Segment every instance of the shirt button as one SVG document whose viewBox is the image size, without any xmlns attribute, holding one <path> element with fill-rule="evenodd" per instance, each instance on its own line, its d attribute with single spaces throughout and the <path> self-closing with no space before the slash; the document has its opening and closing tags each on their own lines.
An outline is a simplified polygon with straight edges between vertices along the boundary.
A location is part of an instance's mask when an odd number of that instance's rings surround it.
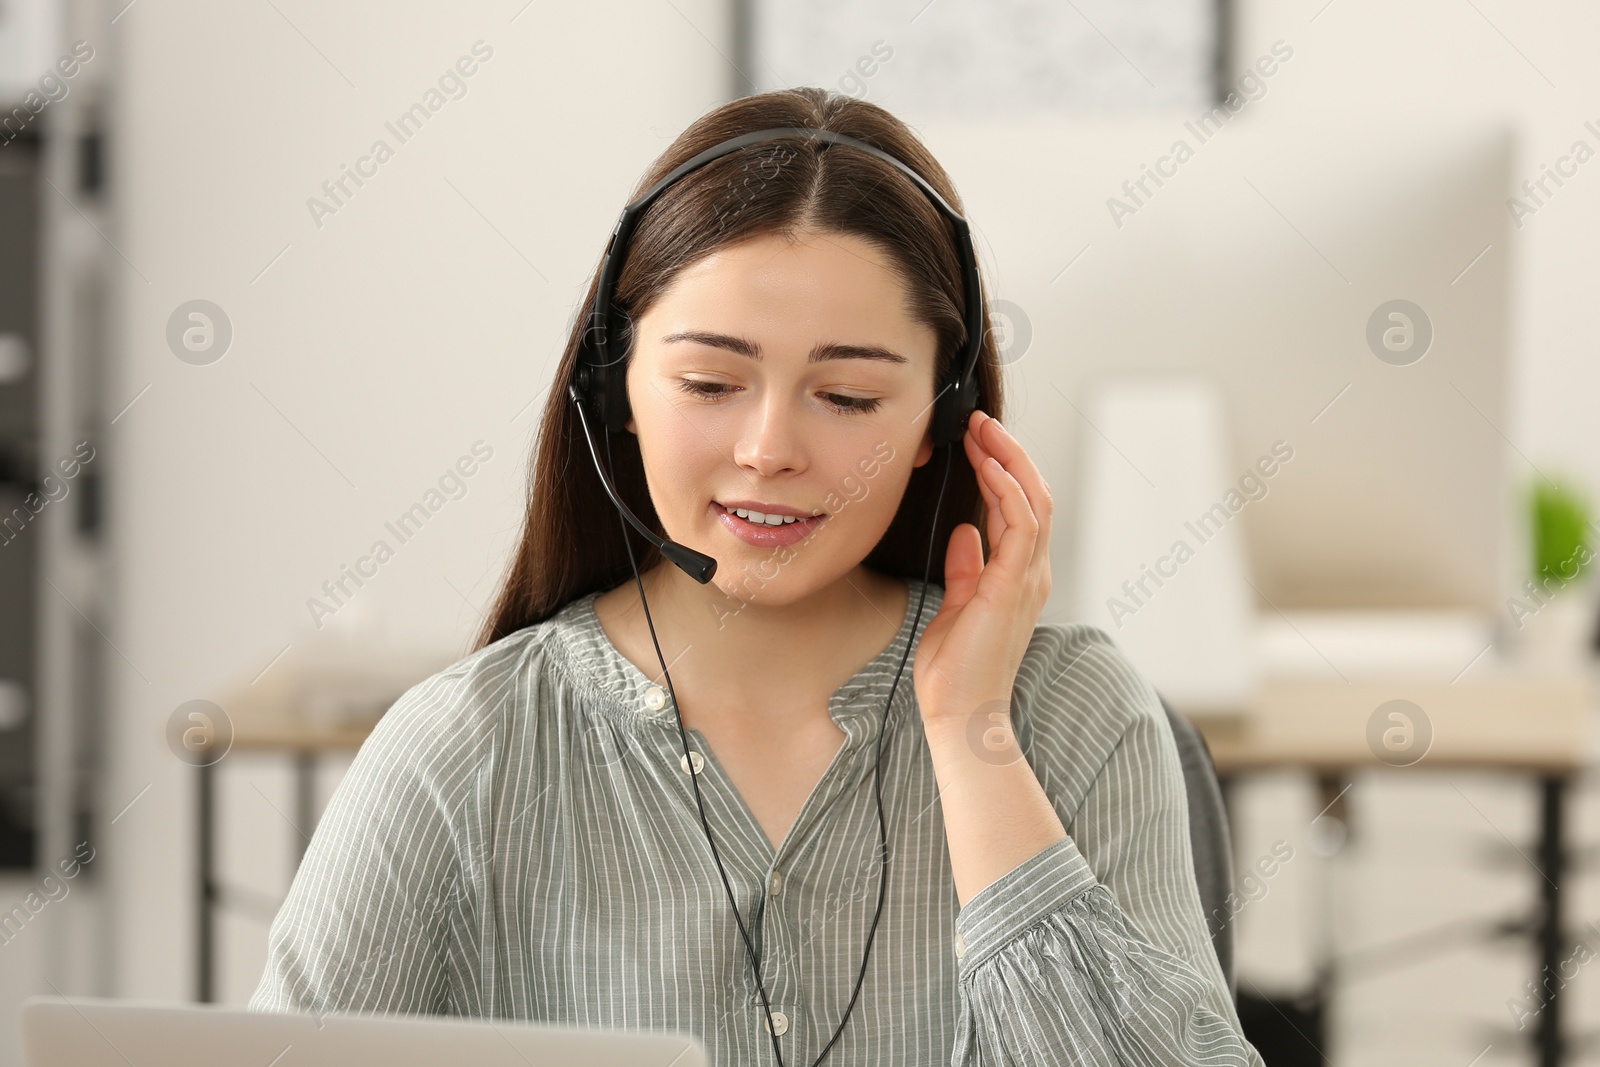
<svg viewBox="0 0 1600 1067">
<path fill-rule="evenodd" d="M 767 1018 L 763 1014 L 763 1028 L 780 1037 L 787 1032 L 789 1022 L 788 1018 L 782 1011 L 772 1011 L 769 1025 Z"/>
<path fill-rule="evenodd" d="M 774 869 L 771 874 L 769 881 L 769 896 L 776 897 L 779 893 L 782 886 L 782 877 L 779 870 Z"/>
<path fill-rule="evenodd" d="M 691 751 L 690 757 L 680 756 L 680 766 L 684 774 L 690 774 L 691 756 L 692 758 L 693 774 L 698 775 L 703 771 L 704 761 L 700 753 Z"/>
<path fill-rule="evenodd" d="M 667 699 L 667 694 L 661 687 L 652 685 L 645 691 L 644 702 L 650 710 L 659 710 L 665 706 Z"/>
<path fill-rule="evenodd" d="M 957 933 L 954 940 L 955 952 L 958 959 L 964 958 L 965 947 L 963 938 L 961 934 Z"/>
</svg>

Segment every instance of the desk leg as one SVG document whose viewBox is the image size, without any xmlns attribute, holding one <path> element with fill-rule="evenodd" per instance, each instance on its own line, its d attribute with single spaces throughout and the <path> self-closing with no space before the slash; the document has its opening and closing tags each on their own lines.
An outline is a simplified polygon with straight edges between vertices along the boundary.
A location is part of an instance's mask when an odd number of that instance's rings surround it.
<svg viewBox="0 0 1600 1067">
<path fill-rule="evenodd" d="M 296 871 L 303 860 L 309 841 L 309 835 L 314 831 L 315 813 L 315 777 L 317 758 L 313 751 L 304 749 L 295 752 L 295 803 L 297 838 L 295 845 L 296 851 L 294 859 Z"/>
<path fill-rule="evenodd" d="M 214 907 L 216 892 L 214 876 L 214 766 L 202 762 L 198 767 L 197 825 L 196 829 L 197 859 L 196 1000 L 203 1004 L 213 1001 L 213 975 Z"/>
<path fill-rule="evenodd" d="M 1548 775 L 1541 778 L 1542 805 L 1541 829 L 1538 847 L 1538 863 L 1540 875 L 1541 906 L 1536 936 L 1540 967 L 1537 983 L 1541 990 L 1542 1007 L 1539 1013 L 1535 1037 L 1538 1064 L 1542 1067 L 1556 1067 L 1563 1062 L 1565 1050 L 1562 1037 L 1559 990 L 1563 934 L 1561 885 L 1565 875 L 1564 808 L 1570 779 L 1564 775 Z"/>
</svg>

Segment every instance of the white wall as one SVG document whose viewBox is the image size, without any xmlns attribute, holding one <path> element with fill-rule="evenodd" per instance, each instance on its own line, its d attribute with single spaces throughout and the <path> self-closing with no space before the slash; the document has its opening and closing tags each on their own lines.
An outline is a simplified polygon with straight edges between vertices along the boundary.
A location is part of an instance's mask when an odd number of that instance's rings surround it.
<svg viewBox="0 0 1600 1067">
<path fill-rule="evenodd" d="M 149 387 L 113 427 L 110 444 L 118 603 L 114 633 L 115 755 L 108 817 L 148 785 L 150 789 L 106 834 L 102 860 L 113 879 L 115 994 L 185 999 L 192 993 L 191 772 L 167 750 L 162 731 L 172 709 L 193 698 L 218 700 L 290 647 L 276 670 L 324 643 L 305 604 L 481 438 L 494 456 L 352 602 L 381 635 L 459 655 L 486 602 L 517 529 L 532 427 L 575 301 L 625 198 L 645 166 L 686 124 L 728 92 L 725 12 L 712 0 L 672 3 L 278 4 L 138 3 L 117 20 L 121 80 L 111 166 L 123 227 L 113 239 L 131 264 L 119 275 L 118 375 L 111 392 L 125 403 Z M 261 770 L 263 787 L 224 790 L 228 827 L 259 866 L 288 856 L 283 823 L 270 806 L 291 810 Z M 198 297 L 221 305 L 236 331 L 229 352 L 209 367 L 180 362 L 165 344 L 166 323 L 175 306 Z M 494 51 L 465 85 L 404 145 L 385 128 L 479 39 Z M 396 151 L 336 214 L 315 225 L 305 202 L 381 137 Z M 242 1000 L 251 990 L 232 983 L 224 997 Z"/>
</svg>

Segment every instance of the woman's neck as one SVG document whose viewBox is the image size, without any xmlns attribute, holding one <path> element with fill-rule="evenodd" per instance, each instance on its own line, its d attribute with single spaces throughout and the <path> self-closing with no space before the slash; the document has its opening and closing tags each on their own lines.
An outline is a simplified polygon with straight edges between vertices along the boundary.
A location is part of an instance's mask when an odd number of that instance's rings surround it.
<svg viewBox="0 0 1600 1067">
<path fill-rule="evenodd" d="M 909 583 L 862 567 L 792 603 L 776 602 L 772 594 L 738 600 L 712 582 L 702 586 L 673 565 L 663 563 L 642 576 L 650 617 L 685 723 L 711 723 L 730 714 L 747 719 L 753 710 L 766 719 L 794 721 L 826 710 L 828 698 L 893 640 L 903 623 L 909 595 Z M 666 686 L 635 582 L 631 580 L 596 597 L 595 611 L 614 646 L 647 677 Z"/>
</svg>

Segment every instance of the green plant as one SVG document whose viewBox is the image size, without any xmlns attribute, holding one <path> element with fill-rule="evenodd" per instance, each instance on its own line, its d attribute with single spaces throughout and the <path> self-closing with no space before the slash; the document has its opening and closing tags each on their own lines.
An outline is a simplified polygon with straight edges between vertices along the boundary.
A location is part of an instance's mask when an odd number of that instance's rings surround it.
<svg viewBox="0 0 1600 1067">
<path fill-rule="evenodd" d="M 1559 587 L 1578 578 L 1594 558 L 1585 533 L 1590 521 L 1591 509 L 1585 497 L 1578 490 L 1541 478 L 1534 482 L 1530 496 L 1531 511 L 1533 571 L 1536 582 L 1552 581 Z"/>
</svg>

